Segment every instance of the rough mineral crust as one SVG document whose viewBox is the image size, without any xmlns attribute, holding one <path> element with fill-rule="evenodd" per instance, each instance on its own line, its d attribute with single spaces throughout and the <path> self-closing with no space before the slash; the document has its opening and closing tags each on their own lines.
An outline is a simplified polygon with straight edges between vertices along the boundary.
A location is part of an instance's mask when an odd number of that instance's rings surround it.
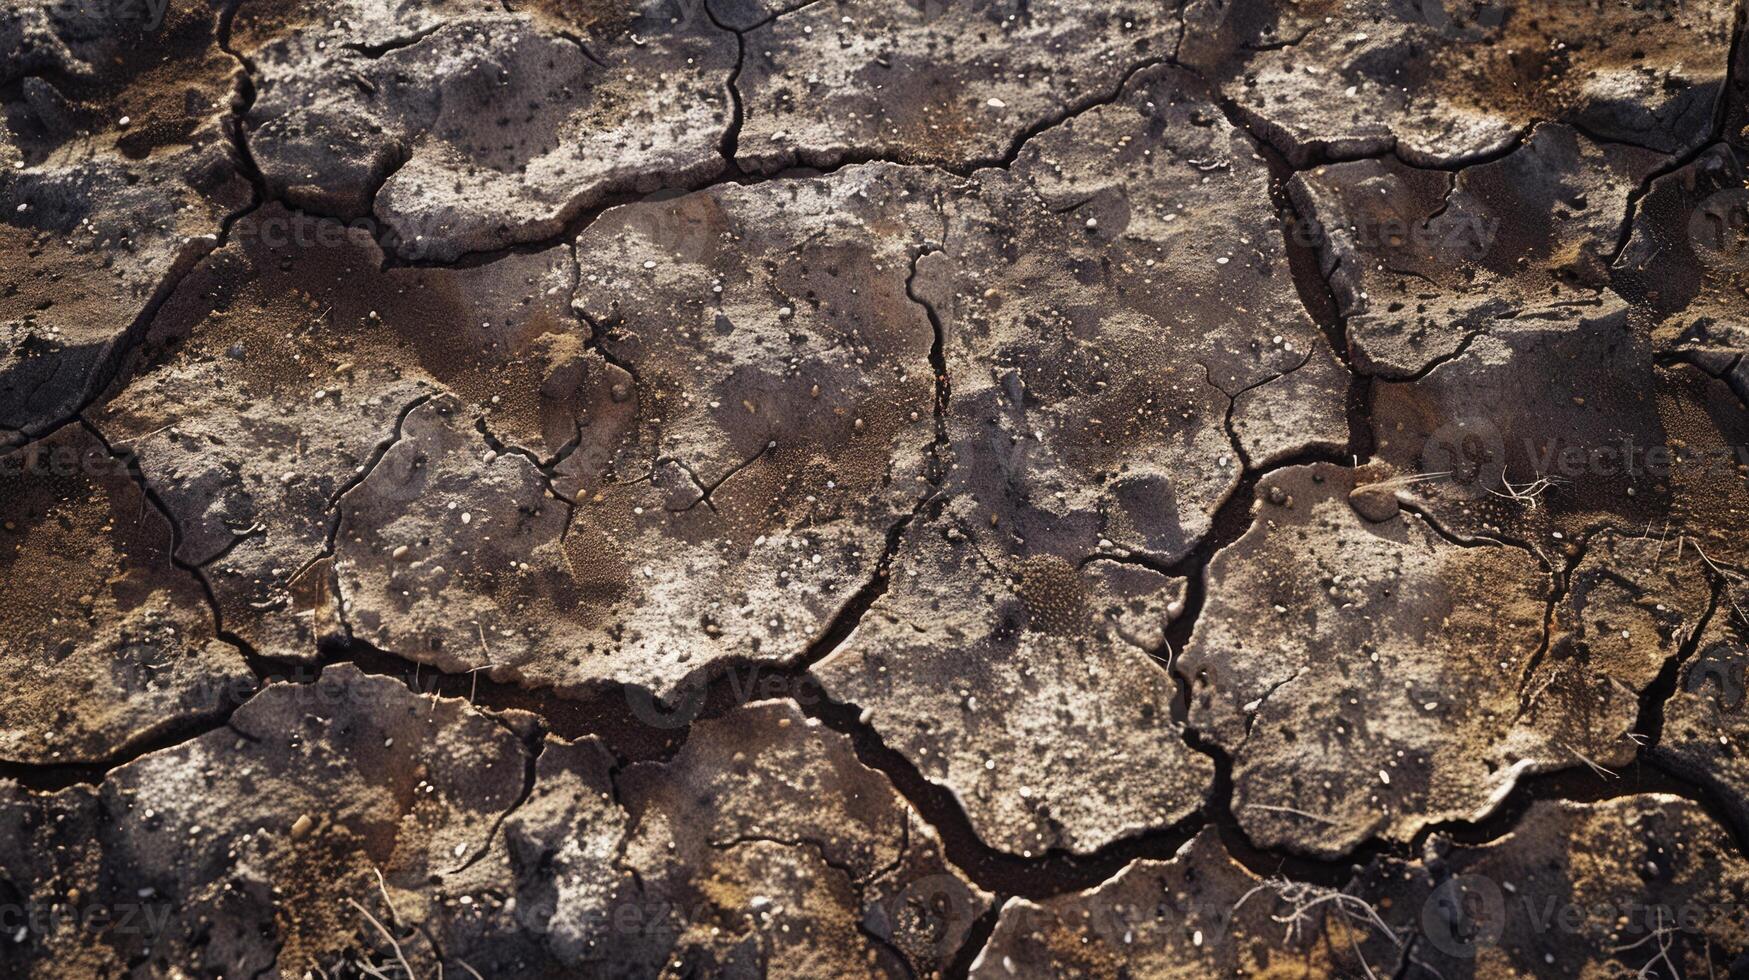
<svg viewBox="0 0 1749 980">
<path fill-rule="evenodd" d="M 341 581 L 358 635 L 386 648 L 461 669 L 500 663 L 517 675 L 566 688 L 612 678 L 669 696 L 692 674 L 735 659 L 796 660 L 824 634 L 852 597 L 874 579 L 892 532 L 926 494 L 926 453 L 934 437 L 933 331 L 925 310 L 905 294 L 917 233 L 898 214 L 927 214 L 933 174 L 874 166 L 826 180 L 718 190 L 610 210 L 578 244 L 578 310 L 600 329 L 593 339 L 609 367 L 585 398 L 590 422 L 551 473 L 561 500 L 542 501 L 541 473 L 519 456 L 488 457 L 460 415 L 438 420 L 436 403 L 408 418 L 408 434 L 342 503 Z"/>
<path fill-rule="evenodd" d="M 0 663 L 0 713 L 7 721 L 0 733 L 0 761 L 28 763 L 99 762 L 155 735 L 219 715 L 230 705 L 224 696 L 232 685 L 254 680 L 237 650 L 215 637 L 212 614 L 195 576 L 171 563 L 173 530 L 131 477 L 125 460 L 114 457 L 89 431 L 74 423 L 31 445 L 0 456 L 0 628 L 7 656 Z"/>
<path fill-rule="evenodd" d="M 1336 888 L 1276 877 L 1263 879 L 1228 855 L 1215 831 L 1204 831 L 1167 861 L 1135 861 L 1099 887 L 1042 901 L 1010 900 L 970 973 L 975 980 L 1071 977 L 1290 977 L 1527 978 L 1569 973 L 1583 977 L 1724 977 L 1749 941 L 1749 865 L 1698 803 L 1667 795 L 1636 795 L 1598 803 L 1538 802 L 1526 811 L 1516 829 L 1491 844 L 1461 845 L 1435 837 L 1421 862 L 1377 859 Z"/>
<path fill-rule="evenodd" d="M 285 976 L 337 961 L 369 929 L 354 902 L 382 911 L 379 896 L 402 896 L 409 910 L 425 911 L 445 895 L 445 881 L 481 853 L 524 789 L 525 749 L 517 733 L 459 701 L 417 697 L 397 679 L 368 677 L 347 666 L 329 670 L 313 685 L 272 685 L 234 713 L 227 726 L 115 769 L 100 787 L 77 786 L 49 796 L 0 789 L 0 825 L 16 828 L 0 847 L 0 867 L 17 907 L 36 910 L 48 929 L 28 927 L 0 947 L 8 975 L 125 975 L 130 964 L 156 975 L 253 976 L 281 967 Z"/>
<path fill-rule="evenodd" d="M 1740 827 L 1749 827 L 1749 769 L 1744 752 L 1749 743 L 1749 707 L 1745 703 L 1749 688 L 1749 644 L 1744 643 L 1746 597 L 1740 579 L 1729 580 L 1721 590 L 1720 600 L 1705 628 L 1687 637 L 1691 652 L 1683 663 L 1674 690 L 1662 706 L 1662 733 L 1652 753 L 1668 768 L 1713 789 L 1732 820 Z"/>
<path fill-rule="evenodd" d="M 247 187 L 234 171 L 222 125 L 232 102 L 236 64 L 215 41 L 218 10 L 201 2 L 171 4 L 156 25 L 121 3 L 15 5 L 0 12 L 0 102 L 5 120 L 0 133 L 0 340 L 0 447 L 40 435 L 74 415 L 97 395 L 123 355 L 134 328 L 193 262 L 213 247 L 226 217 L 247 202 Z"/>
<path fill-rule="evenodd" d="M 1749 414 L 1730 386 L 1692 365 L 1661 359 L 1625 305 L 1613 299 L 1607 307 L 1564 322 L 1501 325 L 1416 381 L 1375 385 L 1372 409 L 1378 461 L 1395 468 L 1368 493 L 1384 500 L 1397 499 L 1432 517 L 1453 534 L 1519 541 L 1553 565 L 1592 532 L 1605 526 L 1697 547 L 1714 560 L 1737 562 L 1749 556 L 1749 462 L 1740 435 L 1749 429 Z"/>
<path fill-rule="evenodd" d="M 1643 794 L 1588 804 L 1548 800 L 1535 802 L 1510 834 L 1486 846 L 1456 847 L 1427 859 L 1441 880 L 1418 910 L 1421 929 L 1407 977 L 1527 978 L 1553 976 L 1724 976 L 1741 965 L 1740 955 L 1749 944 L 1749 866 L 1719 825 L 1695 802 L 1671 795 Z"/>
<path fill-rule="evenodd" d="M 859 763 L 848 739 L 808 719 L 790 702 L 761 702 L 695 727 L 684 749 L 668 764 L 639 764 L 624 774 L 621 795 L 636 827 L 624 847 L 624 862 L 634 868 L 646 901 L 659 897 L 672 912 L 665 925 L 674 932 L 667 959 L 677 975 L 816 977 L 897 977 L 938 974 L 952 961 L 976 921 L 990 906 L 991 898 L 945 860 L 935 834 L 879 774 Z"/>
<path fill-rule="evenodd" d="M 1326 165 L 1295 175 L 1289 187 L 1306 224 L 1294 231 L 1316 247 L 1345 323 L 1357 370 L 1395 378 L 1418 375 L 1502 322 L 1566 321 L 1597 308 L 1609 283 L 1607 264 L 1620 239 L 1629 196 L 1666 156 L 1632 146 L 1596 142 L 1568 125 L 1541 125 L 1518 147 L 1499 160 L 1452 172 L 1412 167 L 1390 157 Z"/>
<path fill-rule="evenodd" d="M 1566 575 L 1565 594 L 1553 613 L 1551 638 L 1533 673 L 1524 674 L 1525 718 L 1567 728 L 1554 730 L 1581 761 L 1591 765 L 1618 766 L 1632 761 L 1634 742 L 1647 737 L 1637 698 L 1685 651 L 1707 619 L 1714 586 L 1707 560 L 1690 545 L 1679 554 L 1662 538 L 1608 530 L 1587 539 L 1582 557 Z"/>
<path fill-rule="evenodd" d="M 1095 888 L 1038 902 L 1011 899 L 970 973 L 975 980 L 1083 977 L 1346 976 L 1462 977 L 1489 980 L 1551 976 L 1725 976 L 1749 937 L 1749 866 L 1700 805 L 1679 797 L 1646 793 L 1590 804 L 1543 800 L 1531 806 L 1515 830 L 1487 845 L 1462 845 L 1436 836 L 1418 863 L 1382 858 L 1355 869 L 1340 888 L 1260 876 L 1228 855 L 1214 830 L 1203 831 L 1169 860 L 1138 860 Z"/>
<path fill-rule="evenodd" d="M 1229 425 L 1241 457 L 1253 468 L 1271 468 L 1305 456 L 1340 457 L 1349 445 L 1349 431 L 1342 414 L 1352 378 L 1345 366 L 1325 343 L 1314 341 L 1305 361 L 1281 375 L 1241 390 L 1233 397 Z"/>
<path fill-rule="evenodd" d="M 596 740 L 545 740 L 527 798 L 507 817 L 485 856 L 450 878 L 449 895 L 472 898 L 433 909 L 426 936 L 407 943 L 410 962 L 433 973 L 440 962 L 453 972 L 463 963 L 487 976 L 694 976 L 893 977 L 941 975 L 992 899 L 944 860 L 934 834 L 878 774 L 858 762 L 846 738 L 807 720 L 793 705 L 761 701 L 699 725 L 675 759 L 618 770 Z M 403 910 L 422 900 L 416 892 L 394 896 Z"/>
<path fill-rule="evenodd" d="M 0 977 L 933 979 L 939 977 L 1729 977 L 1749 970 L 1749 694 L 1749 166 L 1749 53 L 1731 0 L 1115 0 L 24 0 L 0 11 Z"/>
<path fill-rule="evenodd" d="M 401 257 L 436 261 L 556 235 L 569 218 L 615 194 L 697 183 L 723 168 L 721 145 L 733 115 L 728 83 L 736 62 L 736 38 L 712 25 L 701 1 L 647 0 L 641 4 L 528 3 L 509 15 L 492 4 L 451 1 L 440 4 L 315 3 L 276 0 L 242 5 L 233 32 L 234 47 L 255 69 L 257 96 L 246 117 L 246 139 L 270 189 L 300 207 L 345 217 L 375 214 Z"/>
<path fill-rule="evenodd" d="M 1478 820 L 1492 812 L 1523 774 L 1584 765 L 1601 772 L 1630 763 L 1644 739 L 1640 701 L 1707 618 L 1713 588 L 1709 561 L 1689 542 L 1686 557 L 1661 537 L 1607 529 L 1592 536 L 1555 596 L 1542 562 L 1514 545 L 1456 539 L 1398 501 L 1369 473 L 1320 464 L 1277 471 L 1258 484 L 1260 503 L 1250 532 L 1210 562 L 1207 601 L 1190 645 L 1174 666 L 1191 683 L 1189 724 L 1234 757 L 1234 808 L 1241 826 L 1257 842 L 1323 855 L 1339 855 L 1374 833 L 1403 840 L 1440 819 Z"/>
<path fill-rule="evenodd" d="M 771 173 L 789 166 L 829 167 L 848 159 L 882 158 L 908 163 L 937 163 L 960 172 L 1005 159 L 1025 136 L 1086 106 L 1110 99 L 1132 70 L 1172 55 L 1181 26 L 1174 5 L 1128 0 L 1094 5 L 1065 0 L 998 0 L 976 3 L 825 0 L 787 11 L 768 0 L 718 0 L 727 25 L 743 31 L 744 58 L 735 83 L 745 112 L 735 159 L 747 171 Z"/>
<path fill-rule="evenodd" d="M 624 590 L 623 560 L 592 549 L 588 529 L 573 527 L 574 507 L 552 493 L 541 470 L 525 455 L 492 451 L 479 437 L 472 417 L 454 397 L 443 393 L 410 410 L 396 438 L 362 482 L 340 498 L 334 561 L 345 617 L 354 635 L 383 648 L 456 671 L 488 668 L 538 685 L 574 688 L 611 668 L 593 643 L 606 646 L 613 631 L 612 603 Z"/>
<path fill-rule="evenodd" d="M 164 975 L 301 975 L 345 966 L 483 976 L 664 975 L 842 977 L 939 975 L 958 953 L 992 899 L 945 860 L 934 833 L 877 773 L 858 762 L 847 738 L 809 721 L 791 704 L 762 701 L 698 726 L 674 759 L 618 771 L 596 740 L 540 739 L 530 716 L 512 712 L 495 719 L 460 700 L 417 696 L 399 681 L 337 666 L 310 684 L 273 684 L 234 713 L 229 726 L 115 769 L 102 785 L 40 795 L 0 783 L 0 868 L 13 906 L 36 911 L 24 933 L 0 940 L 0 964 L 12 975 L 124 975 L 126 963 Z"/>
<path fill-rule="evenodd" d="M 383 254 L 363 231 L 269 206 L 236 222 L 229 242 L 186 279 L 159 313 L 109 402 L 90 414 L 110 443 L 137 455 L 142 472 L 181 529 L 179 558 L 202 569 L 217 599 L 223 625 L 259 649 L 284 657 L 313 657 L 318 637 L 339 631 L 328 563 L 340 496 L 366 474 L 410 406 L 439 392 L 452 393 L 485 427 L 477 452 L 488 451 L 487 436 L 546 460 L 577 440 L 585 410 L 584 389 L 607 385 L 607 366 L 582 350 L 589 332 L 567 309 L 574 270 L 567 249 L 513 255 L 465 269 L 382 269 Z"/>
<path fill-rule="evenodd" d="M 1555 744 L 1552 721 L 1522 717 L 1519 678 L 1541 645 L 1550 578 L 1531 555 L 1514 547 L 1453 543 L 1415 514 L 1375 512 L 1350 498 L 1362 476 L 1348 469 L 1321 464 L 1277 470 L 1258 484 L 1259 506 L 1249 533 L 1215 556 L 1207 571 L 1207 600 L 1189 646 L 1174 665 L 1191 685 L 1188 724 L 1233 756 L 1234 812 L 1249 837 L 1261 844 L 1334 857 L 1375 834 L 1404 839 L 1440 819 L 1478 819 L 1491 811 L 1521 773 L 1568 763 L 1573 751 Z"/>
<path fill-rule="evenodd" d="M 1173 825 L 1201 807 L 1213 776 L 1212 761 L 1185 745 L 1171 716 L 1172 678 L 1149 654 L 1164 646 L 1163 629 L 1182 604 L 1183 582 L 1137 566 L 1099 560 L 1083 565 L 1047 552 L 1011 552 L 992 536 L 981 511 L 955 511 L 907 532 L 889 591 L 876 602 L 844 645 L 814 670 L 830 697 L 864 707 L 868 723 L 931 780 L 952 790 L 986 844 L 1030 857 L 1052 850 L 1090 852 L 1128 835 Z"/>
<path fill-rule="evenodd" d="M 1728 0 L 1703 0 L 1678 6 L 1622 4 L 1589 0 L 1423 3 L 1394 0 L 1238 0 L 1190 4 L 1178 58 L 1220 77 L 1222 91 L 1299 167 L 1321 158 L 1348 159 L 1390 152 L 1412 164 L 1438 166 L 1464 162 L 1507 149 L 1537 121 L 1565 122 L 1598 138 L 1677 154 L 1708 140 L 1730 59 L 1736 11 Z"/>
<path fill-rule="evenodd" d="M 1171 825 L 1198 808 L 1209 786 L 1210 762 L 1171 738 L 1171 680 L 1148 655 L 1164 652 L 1163 629 L 1181 605 L 1175 580 L 1142 566 L 1093 561 L 1102 555 L 1175 562 L 1207 534 L 1215 511 L 1237 485 L 1243 459 L 1227 426 L 1239 407 L 1259 456 L 1346 443 L 1345 386 L 1331 376 L 1328 350 L 1293 293 L 1280 235 L 1265 207 L 1267 173 L 1249 143 L 1183 73 L 1159 68 L 1139 74 L 1119 102 L 1088 113 L 1026 146 L 1009 175 L 987 173 L 951 199 L 943 245 L 918 259 L 913 293 L 940 323 L 951 390 L 944 427 L 953 465 L 943 477 L 937 514 L 913 526 L 901 542 L 890 590 L 818 673 L 832 697 L 865 708 L 873 726 L 929 778 L 954 789 L 986 842 L 1017 853 L 1094 850 L 1124 836 Z M 1264 437 L 1256 426 L 1272 417 L 1283 431 Z M 1162 773 L 1139 790 L 1135 780 L 1148 768 Z"/>
<path fill-rule="evenodd" d="M 1212 976 L 1393 976 L 1403 963 L 1405 948 L 1402 910 L 1384 920 L 1367 895 L 1309 888 L 1300 893 L 1287 881 L 1263 879 L 1227 855 L 1216 830 L 1203 830 L 1169 860 L 1138 860 L 1098 887 L 1037 902 L 1013 898 L 1003 908 L 995 929 L 971 970 L 972 980 L 1039 980 L 1070 976 L 1097 978 L 1149 977 L 1201 980 Z M 1301 904 L 1317 902 L 1302 914 Z M 1368 876 L 1356 883 L 1376 884 Z"/>
<path fill-rule="evenodd" d="M 1186 72 L 1161 67 L 1137 74 L 1118 101 L 1083 114 L 1027 144 L 1008 175 L 986 170 L 976 177 L 977 201 L 963 201 L 951 216 L 942 246 L 919 259 L 914 293 L 942 323 L 944 360 L 952 386 L 947 425 L 956 463 L 945 488 L 1005 517 L 998 530 L 1031 550 L 1078 560 L 1099 551 L 1144 555 L 1165 564 L 1180 559 L 1208 532 L 1214 513 L 1238 485 L 1243 461 L 1229 421 L 1259 455 L 1284 454 L 1298 447 L 1346 443 L 1345 384 L 1315 381 L 1329 350 L 1295 293 L 1278 220 L 1268 204 L 1268 170 L 1246 135 L 1226 122 L 1209 94 Z M 1256 428 L 1271 417 L 1282 431 L 1266 438 Z M 1293 383 L 1309 363 L 1308 384 Z"/>
<path fill-rule="evenodd" d="M 1676 354 L 1711 374 L 1726 376 L 1740 397 L 1749 396 L 1749 374 L 1742 366 L 1743 353 L 1749 352 L 1749 333 L 1740 312 L 1749 290 L 1749 181 L 1745 175 L 1744 151 L 1721 144 L 1710 148 L 1686 166 L 1652 181 L 1636 212 L 1633 228 L 1615 265 L 1622 294 L 1636 303 L 1658 352 Z"/>
</svg>

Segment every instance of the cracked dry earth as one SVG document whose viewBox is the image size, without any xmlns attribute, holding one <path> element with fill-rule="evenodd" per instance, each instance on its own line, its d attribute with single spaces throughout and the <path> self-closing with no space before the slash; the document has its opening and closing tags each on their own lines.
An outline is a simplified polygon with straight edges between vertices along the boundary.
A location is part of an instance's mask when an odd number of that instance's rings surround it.
<svg viewBox="0 0 1749 980">
<path fill-rule="evenodd" d="M 1695 0 L 3 0 L 0 41 L 0 976 L 53 978 L 1006 977 L 1749 978 L 1749 69 L 1740 4 Z"/>
</svg>

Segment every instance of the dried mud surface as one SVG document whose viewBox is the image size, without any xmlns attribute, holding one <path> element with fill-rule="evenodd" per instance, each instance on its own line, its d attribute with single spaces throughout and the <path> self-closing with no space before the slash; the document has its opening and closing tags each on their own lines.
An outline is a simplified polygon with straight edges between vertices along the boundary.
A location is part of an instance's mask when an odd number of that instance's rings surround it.
<svg viewBox="0 0 1749 980">
<path fill-rule="evenodd" d="M 1749 55 L 1732 1 L 1122 0 L 26 0 L 0 14 L 0 975 L 43 978 L 968 977 L 1713 978 L 1749 972 Z"/>
</svg>

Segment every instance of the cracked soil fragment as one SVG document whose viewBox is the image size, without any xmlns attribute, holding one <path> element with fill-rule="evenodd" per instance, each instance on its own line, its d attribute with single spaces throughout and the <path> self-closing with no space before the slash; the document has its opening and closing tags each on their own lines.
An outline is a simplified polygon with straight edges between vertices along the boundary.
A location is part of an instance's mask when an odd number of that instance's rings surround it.
<svg viewBox="0 0 1749 980">
<path fill-rule="evenodd" d="M 1749 714 L 1745 702 L 1749 650 L 1744 646 L 1745 621 L 1740 581 L 1727 583 L 1711 620 L 1689 641 L 1692 651 L 1682 665 L 1670 698 L 1662 704 L 1662 737 L 1653 752 L 1672 769 L 1714 789 L 1730 817 L 1741 825 L 1749 824 L 1749 765 L 1745 759 L 1745 746 L 1749 741 Z"/>
<path fill-rule="evenodd" d="M 383 4 L 277 0 L 245 4 L 237 15 L 233 43 L 256 70 L 257 97 L 245 120 L 246 139 L 269 187 L 297 206 L 349 218 L 374 213 L 402 258 L 438 261 L 553 236 L 569 218 L 615 194 L 689 184 L 713 177 L 724 165 L 719 146 L 732 118 L 727 83 L 735 62 L 734 35 L 712 27 L 701 0 L 647 0 L 639 4 L 516 3 L 514 14 L 488 3 Z"/>
<path fill-rule="evenodd" d="M 958 171 L 1001 160 L 1024 135 L 1083 106 L 1110 98 L 1133 69 L 1170 56 L 1180 25 L 1170 4 L 1002 0 L 975 3 L 824 0 L 789 11 L 755 11 L 751 2 L 722 2 L 730 26 L 746 26 L 744 60 L 737 82 L 746 109 L 735 160 L 746 170 L 770 174 L 789 166 L 830 167 L 848 159 L 887 159 L 907 163 L 934 163 Z"/>
<path fill-rule="evenodd" d="M 1749 396 L 1749 374 L 1742 366 L 1742 355 L 1749 350 L 1749 328 L 1744 327 L 1740 312 L 1749 284 L 1749 191 L 1743 150 L 1721 144 L 1709 148 L 1686 166 L 1652 180 L 1639 203 L 1631 235 L 1625 241 L 1615 266 L 1622 294 L 1637 304 L 1648 323 L 1654 347 L 1661 353 L 1675 354 L 1714 376 L 1725 375 L 1740 398 Z"/>
<path fill-rule="evenodd" d="M 1239 0 L 1195 5 L 1178 56 L 1185 63 L 1203 66 L 1222 79 L 1222 90 L 1296 165 L 1322 157 L 1344 159 L 1390 151 L 1414 165 L 1447 166 L 1505 150 L 1536 120 L 1563 122 L 1605 139 L 1675 154 L 1705 143 L 1724 84 L 1735 22 L 1734 5 L 1724 0 L 1701 0 L 1680 5 L 1624 4 L 1585 0 L 1425 3 L 1402 0 Z"/>
<path fill-rule="evenodd" d="M 831 698 L 863 707 L 869 723 L 928 778 L 952 790 L 984 842 L 1007 851 L 1033 856 L 1053 850 L 1092 851 L 1125 836 L 1172 825 L 1201 806 L 1213 776 L 1213 763 L 1181 742 L 1169 710 L 1174 688 L 1167 672 L 1148 653 L 1159 648 L 1172 610 L 1182 606 L 1182 583 L 1143 568 L 1099 560 L 1081 568 L 1053 554 L 1009 555 L 988 551 L 983 530 L 956 515 L 916 526 L 905 536 L 890 591 L 877 601 L 845 645 L 814 669 Z"/>
<path fill-rule="evenodd" d="M 1713 561 L 1737 563 L 1749 555 L 1749 460 L 1741 434 L 1749 430 L 1749 412 L 1730 386 L 1689 363 L 1666 363 L 1656 353 L 1637 313 L 1612 296 L 1600 310 L 1580 313 L 1572 323 L 1515 323 L 1498 327 L 1416 381 L 1381 383 L 1374 388 L 1373 421 L 1379 460 L 1395 470 L 1382 474 L 1375 491 L 1401 499 L 1454 533 L 1523 543 L 1550 564 L 1575 555 L 1580 541 L 1606 526 L 1699 549 Z"/>
<path fill-rule="evenodd" d="M 1665 157 L 1637 147 L 1595 142 L 1569 126 L 1544 124 L 1504 158 L 1451 173 L 1411 167 L 1389 157 L 1322 166 L 1294 176 L 1290 189 L 1308 226 L 1299 229 L 1316 248 L 1345 322 L 1357 369 L 1389 377 L 1413 376 L 1456 353 L 1473 335 L 1486 333 L 1499 322 L 1568 321 L 1595 309 L 1609 283 L 1607 263 L 1621 235 L 1627 198 Z"/>
<path fill-rule="evenodd" d="M 340 629 L 326 561 L 337 503 L 373 462 L 411 404 L 441 391 L 453 392 L 495 437 L 545 458 L 575 439 L 584 409 L 584 386 L 601 383 L 605 366 L 582 351 L 588 332 L 567 310 L 572 271 L 567 249 L 515 255 L 469 269 L 381 269 L 382 253 L 362 231 L 269 206 L 238 221 L 229 244 L 205 260 L 164 306 L 117 389 L 92 420 L 111 443 L 137 455 L 141 469 L 182 530 L 180 558 L 203 569 L 219 603 L 222 624 L 259 649 L 288 658 L 314 657 L 316 640 Z M 194 411 L 212 424 L 188 425 Z"/>
<path fill-rule="evenodd" d="M 35 831 L 8 838 L 0 859 L 6 879 L 24 907 L 102 908 L 139 917 L 131 926 L 88 932 L 83 915 L 58 920 L 47 934 L 29 930 L 0 949 L 14 975 L 51 972 L 55 962 L 82 964 L 87 976 L 120 975 L 129 961 L 165 976 L 178 969 L 197 975 L 255 975 L 278 967 L 290 974 L 335 961 L 356 943 L 364 921 L 343 899 L 376 904 L 378 894 L 422 901 L 487 841 L 498 817 L 520 798 L 524 769 L 523 747 L 511 730 L 457 701 L 420 698 L 395 679 L 367 677 L 350 668 L 332 668 L 314 685 L 272 685 L 234 713 L 228 726 L 120 767 L 99 788 L 76 786 L 53 795 L 11 793 L 0 807 L 0 820 Z"/>
<path fill-rule="evenodd" d="M 1390 929 L 1376 927 L 1362 910 L 1364 898 L 1333 892 L 1315 910 L 1296 920 L 1296 904 L 1227 854 L 1216 831 L 1203 830 L 1168 860 L 1137 860 L 1098 887 L 1037 903 L 1016 898 L 1004 906 L 993 934 L 970 972 L 974 980 L 1076 976 L 1099 978 L 1141 976 L 1190 979 L 1221 976 L 1293 976 L 1387 975 L 1403 959 L 1402 943 Z"/>
<path fill-rule="evenodd" d="M 43 434 L 94 399 L 125 353 L 130 332 L 198 258 L 215 246 L 223 221 L 247 202 L 248 190 L 234 167 L 222 125 L 233 96 L 236 64 L 217 44 L 218 4 L 172 4 L 155 30 L 126 16 L 94 25 L 78 5 L 16 5 L 0 12 L 0 108 L 0 248 L 7 258 L 0 265 L 0 447 Z"/>
<path fill-rule="evenodd" d="M 82 426 L 71 423 L 49 437 L 0 457 L 0 629 L 5 633 L 6 655 L 0 666 L 0 711 L 7 723 L 0 735 L 0 760 L 33 763 L 102 761 L 141 739 L 218 714 L 226 705 L 221 695 L 230 685 L 254 680 L 237 650 L 215 637 L 211 612 L 194 574 L 172 565 L 172 530 L 119 460 Z"/>
<path fill-rule="evenodd" d="M 1430 852 L 1427 864 L 1440 869 L 1440 882 L 1419 908 L 1422 933 L 1409 977 L 1533 978 L 1566 971 L 1581 976 L 1722 976 L 1742 962 L 1737 956 L 1749 940 L 1749 866 L 1719 825 L 1695 802 L 1668 795 L 1644 793 L 1591 804 L 1537 801 L 1512 833 L 1490 844 Z"/>
<path fill-rule="evenodd" d="M 1321 464 L 1279 470 L 1262 481 L 1251 531 L 1212 560 L 1207 573 L 1209 600 L 1176 669 L 1191 682 L 1189 724 L 1233 756 L 1235 814 L 1249 836 L 1260 843 L 1318 855 L 1339 856 L 1374 833 L 1405 840 L 1430 821 L 1485 817 L 1523 772 L 1552 767 L 1561 755 L 1545 729 L 1520 718 L 1517 676 L 1541 644 L 1550 578 L 1527 552 L 1496 544 L 1465 546 L 1448 541 L 1416 514 L 1363 515 L 1350 500 L 1358 479 L 1352 470 Z"/>
<path fill-rule="evenodd" d="M 1232 398 L 1243 396 L 1241 416 L 1274 417 L 1286 433 L 1272 448 L 1281 453 L 1344 428 L 1342 389 L 1269 383 L 1328 350 L 1295 293 L 1277 218 L 1268 204 L 1268 170 L 1245 134 L 1227 123 L 1201 83 L 1184 71 L 1157 67 L 1136 75 L 1117 102 L 1090 111 L 1028 143 L 1009 174 L 985 170 L 977 176 L 977 210 L 968 201 L 950 217 L 944 246 L 919 260 L 916 292 L 944 325 L 944 357 L 953 386 L 947 425 L 956 463 L 944 490 L 956 499 L 967 494 L 1003 519 L 995 533 L 1022 548 L 1079 559 L 1097 551 L 1141 555 L 1164 564 L 1181 559 L 1209 530 L 1215 512 L 1238 484 L 1243 466 L 1226 425 Z"/>
<path fill-rule="evenodd" d="M 610 678 L 669 696 L 692 674 L 738 659 L 773 661 L 799 658 L 876 573 L 890 533 L 926 492 L 927 453 L 934 431 L 933 333 L 927 315 L 905 293 L 918 235 L 898 215 L 925 213 L 936 190 L 930 173 L 869 166 L 823 180 L 721 189 L 611 210 L 579 240 L 577 310 L 598 328 L 590 343 L 610 367 L 578 446 L 553 466 L 553 487 L 572 504 L 531 513 L 527 494 L 505 498 L 494 483 L 459 475 L 446 499 L 385 469 L 373 472 L 347 502 L 381 540 L 353 565 L 424 582 L 408 600 L 386 592 L 358 612 L 385 624 L 387 645 L 414 652 L 432 635 L 458 667 L 507 661 L 523 676 L 566 687 Z M 444 472 L 525 467 L 518 459 L 482 462 L 461 433 L 446 453 L 426 452 L 437 480 Z M 468 555 L 445 556 L 456 527 L 464 537 L 485 533 L 522 556 L 507 564 L 457 544 Z M 369 501 L 382 494 L 408 503 L 408 518 L 377 530 L 383 511 Z M 447 611 L 498 589 L 477 611 L 486 639 Z M 491 532 L 461 523 L 466 513 L 502 515 Z M 398 614 L 395 607 L 424 599 L 429 611 Z"/>
<path fill-rule="evenodd" d="M 845 977 L 933 975 L 944 969 L 992 899 L 945 860 L 935 834 L 879 774 L 858 762 L 847 739 L 803 715 L 792 703 L 760 702 L 698 727 L 672 763 L 634 766 L 624 777 L 624 795 L 637 827 L 624 852 L 648 895 L 661 895 L 676 909 L 674 948 L 667 953 L 674 975 Z"/>
<path fill-rule="evenodd" d="M 945 861 L 934 833 L 877 773 L 858 762 L 847 739 L 805 718 L 793 705 L 765 701 L 700 726 L 676 758 L 615 775 L 598 742 L 548 740 L 530 772 L 528 715 L 496 720 L 459 700 L 417 696 L 398 681 L 339 666 L 311 684 L 273 684 L 233 714 L 229 726 L 115 769 L 103 786 L 36 795 L 0 786 L 0 826 L 14 829 L 0 848 L 0 871 L 20 904 L 137 911 L 140 928 L 105 929 L 94 943 L 78 917 L 59 919 L 53 931 L 0 943 L 0 963 L 22 975 L 61 961 L 102 976 L 131 961 L 203 975 L 297 974 L 346 962 L 413 963 L 421 970 L 524 976 L 599 971 L 612 976 L 934 976 L 952 959 L 992 899 Z"/>
</svg>

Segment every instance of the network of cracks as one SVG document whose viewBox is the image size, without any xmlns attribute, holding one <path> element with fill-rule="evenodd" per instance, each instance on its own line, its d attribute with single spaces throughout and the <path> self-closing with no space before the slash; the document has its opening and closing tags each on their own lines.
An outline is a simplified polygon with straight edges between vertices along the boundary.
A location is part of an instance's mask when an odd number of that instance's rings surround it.
<svg viewBox="0 0 1749 980">
<path fill-rule="evenodd" d="M 1718 0 L 1116 0 L 41 0 L 0 10 L 0 972 L 19 977 L 1651 977 L 1749 977 L 1749 615 L 1749 110 L 1739 5 Z"/>
</svg>

